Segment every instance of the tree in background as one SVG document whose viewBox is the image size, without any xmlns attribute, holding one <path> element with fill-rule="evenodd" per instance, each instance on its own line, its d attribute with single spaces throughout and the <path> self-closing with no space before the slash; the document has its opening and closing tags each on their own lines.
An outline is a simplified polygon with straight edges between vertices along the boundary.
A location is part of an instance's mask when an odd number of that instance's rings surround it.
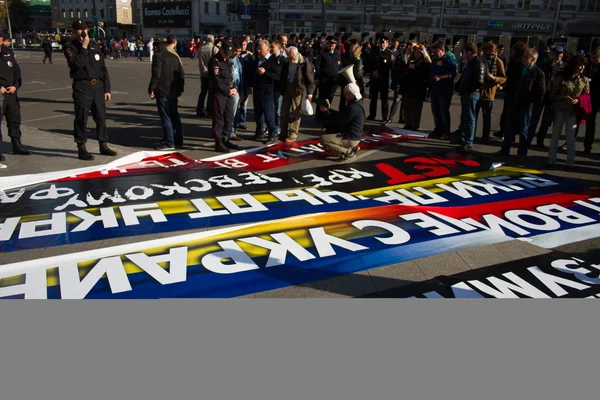
<svg viewBox="0 0 600 400">
<path fill-rule="evenodd" d="M 10 17 L 10 19 L 13 35 L 18 32 L 24 32 L 30 29 L 31 23 L 31 11 L 28 3 L 23 0 L 0 0 L 0 26 L 4 32 L 8 32 L 8 27 L 6 15 L 6 6 L 5 2 L 8 1 Z"/>
</svg>

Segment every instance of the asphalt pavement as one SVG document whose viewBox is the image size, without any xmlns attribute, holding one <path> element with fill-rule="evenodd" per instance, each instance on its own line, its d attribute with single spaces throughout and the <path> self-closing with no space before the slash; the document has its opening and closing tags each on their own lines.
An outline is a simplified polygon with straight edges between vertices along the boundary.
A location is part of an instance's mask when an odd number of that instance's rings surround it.
<svg viewBox="0 0 600 400">
<path fill-rule="evenodd" d="M 6 156 L 5 169 L 0 169 L 0 176 L 17 175 L 62 170 L 106 163 L 114 159 L 99 155 L 94 133 L 95 125 L 91 116 L 88 123 L 89 150 L 97 156 L 91 164 L 79 160 L 73 140 L 73 104 L 68 67 L 62 53 L 54 53 L 54 64 L 42 64 L 43 53 L 17 50 L 17 58 L 23 72 L 24 85 L 19 91 L 22 113 L 23 144 L 35 153 L 30 156 L 13 156 L 7 136 L 0 145 L 0 151 Z M 490 265 L 490 260 L 501 262 L 523 258 L 549 251 L 516 240 L 496 245 L 466 250 L 371 270 L 338 278 L 257 294 L 249 297 L 289 297 L 358 296 L 420 280 L 429 279 L 442 269 L 446 275 Z M 150 62 L 146 59 L 142 62 L 133 59 L 106 60 L 111 79 L 113 97 L 108 106 L 107 124 L 112 145 L 120 156 L 143 150 L 150 150 L 163 135 L 154 100 L 149 99 L 147 89 L 150 77 Z M 184 126 L 185 148 L 182 152 L 193 158 L 200 159 L 217 155 L 214 151 L 210 120 L 195 117 L 195 112 L 200 83 L 197 61 L 183 59 L 186 76 L 186 89 L 180 100 L 180 111 Z M 599 132 L 593 155 L 584 156 L 582 138 L 577 144 L 577 168 L 572 172 L 565 172 L 559 167 L 546 172 L 543 168 L 548 153 L 533 149 L 528 156 L 524 166 L 585 184 L 590 187 L 598 186 L 600 179 L 600 136 Z M 107 240 L 97 243 L 88 243 L 8 253 L 2 256 L 3 263 L 15 262 L 124 243 L 163 237 L 152 234 L 132 238 Z M 453 148 L 447 141 L 425 139 L 416 143 L 407 142 L 361 153 L 358 161 L 377 160 Z M 580 256 L 598 256 L 599 238 L 557 248 Z M 322 133 L 320 128 L 312 118 L 304 118 L 299 139 L 317 137 Z M 239 143 L 242 148 L 255 146 L 262 144 L 250 139 L 254 132 L 252 103 L 250 99 L 248 131 L 238 133 L 247 139 Z M 431 131 L 434 126 L 429 103 L 425 103 L 421 126 L 422 131 Z M 490 156 L 499 149 L 499 142 L 492 141 L 489 145 L 475 144 L 473 151 Z M 458 127 L 460 112 L 459 99 L 455 96 L 451 107 L 452 127 Z M 497 100 L 494 105 L 492 129 L 497 129 L 503 100 Z M 276 169 L 271 172 L 307 168 L 302 163 Z M 518 165 L 516 156 L 500 159 L 510 165 Z M 311 163 L 311 167 L 326 165 L 331 161 L 322 160 Z M 559 153 L 559 161 L 564 162 L 567 154 Z M 332 107 L 337 108 L 340 90 Z M 481 122 L 476 136 L 481 137 Z M 5 134 L 7 128 L 3 122 L 2 129 Z M 363 102 L 368 108 L 368 99 Z"/>
</svg>

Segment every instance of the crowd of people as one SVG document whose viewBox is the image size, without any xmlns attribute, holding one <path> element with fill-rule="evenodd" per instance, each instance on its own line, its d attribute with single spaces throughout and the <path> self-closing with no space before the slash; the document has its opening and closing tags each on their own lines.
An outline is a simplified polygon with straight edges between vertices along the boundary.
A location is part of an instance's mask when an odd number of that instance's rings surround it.
<svg viewBox="0 0 600 400">
<path fill-rule="evenodd" d="M 339 154 L 340 161 L 356 156 L 365 121 L 379 121 L 383 126 L 397 122 L 406 130 L 419 131 L 425 102 L 430 101 L 434 127 L 430 137 L 455 143 L 462 152 L 472 150 L 480 111 L 484 122 L 480 143 L 489 144 L 492 136 L 502 141 L 497 156 L 508 156 L 517 137 L 519 162 L 523 162 L 535 136 L 537 149 L 546 149 L 544 142 L 550 125 L 554 125 L 548 151 L 548 167 L 554 167 L 559 148 L 567 151 L 567 170 L 575 165 L 575 140 L 581 124 L 585 122 L 584 152 L 590 154 L 594 140 L 596 115 L 600 104 L 600 49 L 592 51 L 588 58 L 581 54 L 566 54 L 561 46 L 549 47 L 541 55 L 525 43 L 517 42 L 506 56 L 503 47 L 492 42 L 464 44 L 459 53 L 439 40 L 430 44 L 388 38 L 383 34 L 360 40 L 343 35 L 300 37 L 282 34 L 273 37 L 253 36 L 229 37 L 208 35 L 181 43 L 175 36 L 145 42 L 140 36 L 135 44 L 126 39 L 94 42 L 91 46 L 105 57 L 118 56 L 146 46 L 152 63 L 152 76 L 148 90 L 149 96 L 156 100 L 164 135 L 157 149 L 164 150 L 183 148 L 184 136 L 177 105 L 184 88 L 186 64 L 181 53 L 189 54 L 189 59 L 198 62 L 201 83 L 195 114 L 201 118 L 211 118 L 216 152 L 228 152 L 239 147 L 233 142 L 244 140 L 240 132 L 246 130 L 248 99 L 253 95 L 255 130 L 252 140 L 260 140 L 269 146 L 279 140 L 291 144 L 297 140 L 302 119 L 314 107 L 316 119 L 326 131 L 321 140 L 323 145 Z M 504 100 L 498 131 L 492 134 L 492 112 L 495 100 L 500 92 Z M 461 113 L 458 129 L 452 130 L 450 106 L 455 93 L 460 99 Z M 74 29 L 75 38 L 71 44 L 71 54 L 80 48 L 82 29 Z M 103 68 L 97 75 L 107 94 L 108 73 L 102 61 Z M 333 110 L 338 87 L 340 92 L 337 110 Z M 369 107 L 363 107 L 362 99 L 369 96 Z M 78 63 L 70 63 L 72 75 Z M 85 150 L 79 158 L 90 159 Z M 562 133 L 567 143 L 558 143 Z M 67 60 L 75 60 L 66 50 Z M 112 153 L 103 143 L 104 153 Z"/>
</svg>

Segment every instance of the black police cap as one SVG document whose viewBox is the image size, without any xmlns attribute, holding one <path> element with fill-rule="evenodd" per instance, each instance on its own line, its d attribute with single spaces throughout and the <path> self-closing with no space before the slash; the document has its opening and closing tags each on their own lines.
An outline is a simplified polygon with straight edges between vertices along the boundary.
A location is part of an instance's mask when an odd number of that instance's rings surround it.
<svg viewBox="0 0 600 400">
<path fill-rule="evenodd" d="M 87 28 L 87 25 L 80 20 L 75 20 L 77 21 L 73 22 L 72 27 L 74 30 L 83 30 Z"/>
</svg>

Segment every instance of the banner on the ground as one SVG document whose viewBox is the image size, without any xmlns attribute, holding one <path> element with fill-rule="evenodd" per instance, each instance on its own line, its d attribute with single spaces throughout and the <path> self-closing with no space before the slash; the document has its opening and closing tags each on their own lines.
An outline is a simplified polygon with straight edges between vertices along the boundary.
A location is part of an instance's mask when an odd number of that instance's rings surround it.
<svg viewBox="0 0 600 400">
<path fill-rule="evenodd" d="M 408 204 L 411 195 L 418 201 L 426 197 L 427 190 L 419 183 L 431 178 L 439 185 L 446 184 L 459 185 L 453 180 L 470 181 L 468 177 L 454 179 L 453 176 L 490 171 L 494 165 L 490 160 L 479 156 L 448 152 L 425 156 L 409 157 L 386 160 L 375 164 L 361 163 L 328 166 L 304 171 L 293 171 L 267 176 L 258 173 L 221 169 L 217 175 L 214 170 L 177 171 L 171 174 L 142 175 L 62 182 L 42 185 L 30 190 L 21 189 L 0 194 L 0 250 L 4 252 L 84 242 L 111 238 L 277 219 L 307 213 L 347 210 L 403 201 Z M 508 171 L 530 188 L 538 187 L 526 181 L 543 182 L 536 177 Z M 444 190 L 444 186 L 425 185 L 434 191 Z M 387 193 L 396 189 L 394 196 Z M 502 177 L 489 175 L 496 180 Z"/>
<path fill-rule="evenodd" d="M 319 139 L 308 139 L 290 144 L 283 142 L 239 152 L 217 156 L 201 160 L 203 164 L 207 164 L 216 167 L 220 167 L 250 171 L 262 171 L 317 159 L 326 159 L 338 154 L 324 148 L 320 143 Z M 382 127 L 363 132 L 363 137 L 360 144 L 360 152 L 390 144 L 427 138 L 428 134 L 419 132 L 387 127 Z"/>
<path fill-rule="evenodd" d="M 600 263 L 595 259 L 585 261 L 560 252 L 551 252 L 528 258 L 469 271 L 450 276 L 438 276 L 433 279 L 373 293 L 360 297 L 371 298 L 600 298 Z"/>
<path fill-rule="evenodd" d="M 412 205 L 396 204 L 357 210 L 353 212 L 341 211 L 308 215 L 168 238 L 0 266 L 0 298 L 161 298 L 184 297 L 233 297 L 331 277 L 471 247 L 495 243 L 517 238 L 545 248 L 596 237 L 600 234 L 600 191 L 591 189 L 565 193 L 531 194 L 525 197 L 456 206 L 441 206 L 442 201 L 427 204 L 428 196 Z M 477 187 L 462 186 L 451 190 L 472 197 L 476 191 L 481 191 L 481 198 L 494 195 L 484 195 L 484 182 Z M 498 185 L 488 184 L 487 190 L 501 191 Z M 519 181 L 513 179 L 512 187 L 519 188 Z"/>
</svg>

